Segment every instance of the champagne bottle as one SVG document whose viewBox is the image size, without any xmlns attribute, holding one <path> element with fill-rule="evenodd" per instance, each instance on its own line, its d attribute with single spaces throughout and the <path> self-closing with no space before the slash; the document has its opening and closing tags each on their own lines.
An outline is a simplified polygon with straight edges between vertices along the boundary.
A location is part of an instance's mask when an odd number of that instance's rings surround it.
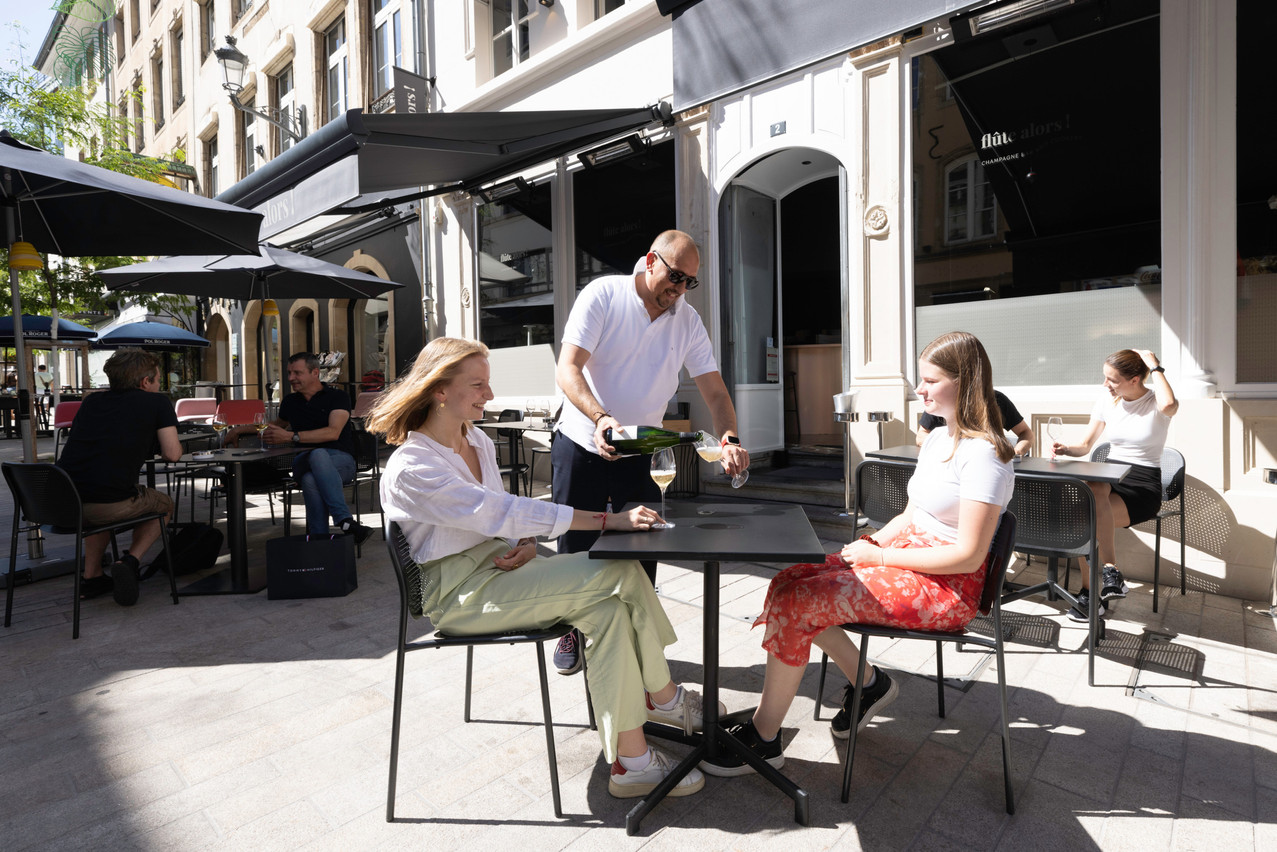
<svg viewBox="0 0 1277 852">
<path fill-rule="evenodd" d="M 649 454 L 657 450 L 682 444 L 693 444 L 700 440 L 702 432 L 678 432 L 645 425 L 635 425 L 606 430 L 604 437 L 608 444 L 613 445 L 620 454 Z"/>
</svg>

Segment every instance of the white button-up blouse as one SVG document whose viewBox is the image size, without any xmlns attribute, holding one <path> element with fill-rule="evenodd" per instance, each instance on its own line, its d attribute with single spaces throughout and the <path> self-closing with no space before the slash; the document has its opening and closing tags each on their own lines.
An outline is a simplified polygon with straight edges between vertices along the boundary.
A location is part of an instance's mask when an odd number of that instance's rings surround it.
<svg viewBox="0 0 1277 852">
<path fill-rule="evenodd" d="M 568 530 L 573 517 L 573 508 L 530 498 L 513 496 L 503 488 L 492 440 L 478 427 L 469 428 L 466 436 L 480 458 L 482 481 L 477 481 L 460 455 L 418 431 L 410 433 L 405 443 L 390 456 L 382 475 L 380 488 L 386 521 L 399 523 L 411 547 L 414 560 L 421 564 L 457 553 L 498 536 L 514 541 L 525 536 L 557 537 Z"/>
</svg>

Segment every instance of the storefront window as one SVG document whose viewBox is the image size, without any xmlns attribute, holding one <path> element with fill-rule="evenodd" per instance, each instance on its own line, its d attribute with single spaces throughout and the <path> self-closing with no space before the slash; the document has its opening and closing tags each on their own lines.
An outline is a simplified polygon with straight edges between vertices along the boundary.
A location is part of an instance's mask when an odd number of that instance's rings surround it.
<svg viewBox="0 0 1277 852">
<path fill-rule="evenodd" d="M 1273 135 L 1277 132 L 1277 104 L 1269 92 L 1271 76 L 1268 39 L 1277 23 L 1277 7 L 1268 0 L 1238 0 L 1237 9 L 1237 297 L 1236 378 L 1239 383 L 1277 382 L 1277 336 L 1272 332 L 1277 325 L 1277 162 L 1271 152 Z"/>
<path fill-rule="evenodd" d="M 1159 31 L 1156 0 L 1116 4 L 1102 20 L 1076 9 L 1034 18 L 978 38 L 957 39 L 950 46 L 915 58 L 911 74 L 914 281 L 916 340 L 919 350 L 938 335 L 958 328 L 977 334 L 988 349 L 998 385 L 1080 385 L 1097 383 L 1103 358 L 1122 347 L 1158 349 L 1161 341 Z"/>
<path fill-rule="evenodd" d="M 573 193 L 576 253 L 575 281 L 577 292 L 599 276 L 632 273 L 635 264 L 647 251 L 656 235 L 675 226 L 674 147 L 671 141 L 644 149 L 640 153 L 580 171 L 574 175 Z"/>
<path fill-rule="evenodd" d="M 492 349 L 553 343 L 554 323 L 552 203 L 549 183 L 521 188 L 517 193 L 480 206 L 478 210 L 480 253 L 478 262 L 480 339 Z"/>
<path fill-rule="evenodd" d="M 386 338 L 389 325 L 389 314 L 388 301 L 386 297 L 367 299 L 360 315 L 363 324 L 362 349 L 358 363 L 362 372 L 360 377 L 363 384 L 362 390 L 379 390 L 389 375 L 389 360 L 386 345 Z"/>
</svg>

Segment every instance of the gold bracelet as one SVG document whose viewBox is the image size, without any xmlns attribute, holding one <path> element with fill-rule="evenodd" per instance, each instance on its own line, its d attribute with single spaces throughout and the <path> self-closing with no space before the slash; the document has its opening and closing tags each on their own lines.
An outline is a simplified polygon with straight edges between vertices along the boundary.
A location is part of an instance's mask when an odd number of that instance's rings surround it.
<svg viewBox="0 0 1277 852">
<path fill-rule="evenodd" d="M 880 548 L 880 567 L 885 567 L 885 552 L 886 548 Z"/>
</svg>

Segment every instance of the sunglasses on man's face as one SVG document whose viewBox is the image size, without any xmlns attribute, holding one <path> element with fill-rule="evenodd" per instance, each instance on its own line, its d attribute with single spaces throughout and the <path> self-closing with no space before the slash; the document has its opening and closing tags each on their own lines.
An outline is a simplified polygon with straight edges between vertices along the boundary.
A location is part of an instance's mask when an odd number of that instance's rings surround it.
<svg viewBox="0 0 1277 852">
<path fill-rule="evenodd" d="M 668 271 L 668 279 L 673 285 L 685 284 L 685 289 L 688 290 L 694 289 L 699 285 L 698 277 L 689 275 L 671 267 L 658 252 L 651 252 L 665 265 Z"/>
</svg>

